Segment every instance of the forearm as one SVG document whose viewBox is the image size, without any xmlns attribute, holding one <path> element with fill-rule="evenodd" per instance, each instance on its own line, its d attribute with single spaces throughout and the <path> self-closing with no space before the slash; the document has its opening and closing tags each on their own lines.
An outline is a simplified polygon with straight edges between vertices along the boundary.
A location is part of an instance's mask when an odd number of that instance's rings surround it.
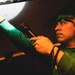
<svg viewBox="0 0 75 75">
<path fill-rule="evenodd" d="M 7 36 L 12 42 L 17 49 L 18 47 L 18 49 L 28 53 L 31 55 L 33 55 L 37 56 L 38 53 L 36 51 L 33 45 L 33 41 L 29 41 L 31 40 L 28 38 L 19 30 L 7 21 L 6 18 L 4 21 L 3 17 L 0 17 L 0 23 L 1 21 L 0 26 L 0 27 L 4 32 Z"/>
<path fill-rule="evenodd" d="M 58 47 L 54 45 L 51 52 L 48 50 L 48 53 L 47 51 L 48 55 L 51 55 L 53 60 L 55 60 L 56 64 L 58 64 L 65 53 L 61 50 L 59 52 L 58 51 L 60 49 Z M 56 57 L 56 61 L 55 58 L 55 56 Z M 58 52 L 58 54 L 56 53 Z M 58 56 L 56 56 L 56 55 L 57 55 Z"/>
<path fill-rule="evenodd" d="M 66 53 L 64 52 L 61 50 L 60 50 L 56 58 L 56 63 L 58 64 L 64 55 Z M 58 46 L 55 50 L 54 54 L 56 57 L 56 55 L 58 48 Z"/>
<path fill-rule="evenodd" d="M 60 50 L 57 56 L 56 63 L 58 67 L 58 69 L 62 70 L 65 74 L 70 75 L 74 75 L 75 73 L 75 59 L 66 52 L 65 52 L 62 50 Z M 55 56 L 59 48 L 57 47 L 55 47 L 54 50 L 54 56 Z"/>
<path fill-rule="evenodd" d="M 71 56 L 65 53 L 58 64 L 58 68 L 68 75 L 75 75 L 75 59 Z"/>
<path fill-rule="evenodd" d="M 1 24 L 0 22 L 0 27 L 9 38 L 10 39 L 11 39 L 20 43 L 24 45 L 26 46 L 24 47 L 27 47 L 33 44 L 31 43 L 33 42 L 30 42 L 29 38 L 25 37 L 25 35 L 20 31 L 12 25 L 6 20 L 3 20 L 5 19 L 0 17 L 0 20 Z"/>
</svg>

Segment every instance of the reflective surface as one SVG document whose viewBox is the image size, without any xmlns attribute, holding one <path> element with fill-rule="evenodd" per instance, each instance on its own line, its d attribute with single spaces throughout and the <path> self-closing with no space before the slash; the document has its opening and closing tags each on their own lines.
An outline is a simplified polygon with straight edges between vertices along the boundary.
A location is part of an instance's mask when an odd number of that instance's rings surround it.
<svg viewBox="0 0 75 75">
<path fill-rule="evenodd" d="M 10 4 L 0 5 L 0 12 L 1 10 L 0 15 L 2 15 L 5 19 L 10 20 L 14 18 L 19 14 L 20 14 L 20 13 L 24 7 L 26 3 L 27 2 L 17 2 L 19 3 L 14 3 Z"/>
<path fill-rule="evenodd" d="M 0 5 L 7 4 L 20 2 L 26 1 L 28 0 L 0 0 Z"/>
</svg>

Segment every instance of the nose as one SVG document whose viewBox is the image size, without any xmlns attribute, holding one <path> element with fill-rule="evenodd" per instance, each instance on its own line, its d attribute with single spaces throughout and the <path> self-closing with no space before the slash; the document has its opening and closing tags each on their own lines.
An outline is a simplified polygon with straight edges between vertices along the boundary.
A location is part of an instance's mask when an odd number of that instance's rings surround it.
<svg viewBox="0 0 75 75">
<path fill-rule="evenodd" d="M 55 31 L 60 31 L 61 29 L 61 25 L 62 24 L 58 23 L 55 28 Z"/>
</svg>

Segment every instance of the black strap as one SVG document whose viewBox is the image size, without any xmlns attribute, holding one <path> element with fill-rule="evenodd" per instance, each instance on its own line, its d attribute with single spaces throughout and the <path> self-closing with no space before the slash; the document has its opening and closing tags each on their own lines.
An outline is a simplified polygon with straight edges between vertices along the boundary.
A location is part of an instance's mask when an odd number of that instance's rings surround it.
<svg viewBox="0 0 75 75">
<path fill-rule="evenodd" d="M 57 46 L 54 45 L 51 52 L 51 57 L 54 58 L 53 56 L 54 54 L 54 48 Z"/>
<path fill-rule="evenodd" d="M 58 64 L 57 63 L 56 60 L 57 62 L 57 57 L 60 51 L 60 48 L 58 48 L 58 49 L 55 56 L 53 56 L 54 54 L 54 48 L 58 46 L 54 45 L 51 52 L 51 56 L 54 61 L 54 65 Z"/>
</svg>

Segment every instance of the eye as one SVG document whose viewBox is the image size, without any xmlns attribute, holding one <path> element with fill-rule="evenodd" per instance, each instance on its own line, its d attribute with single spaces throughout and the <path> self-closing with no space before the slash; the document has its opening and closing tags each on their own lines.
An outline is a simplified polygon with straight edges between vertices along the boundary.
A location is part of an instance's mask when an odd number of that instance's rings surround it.
<svg viewBox="0 0 75 75">
<path fill-rule="evenodd" d="M 67 22 L 65 21 L 61 21 L 60 24 L 63 25 L 67 24 Z"/>
<path fill-rule="evenodd" d="M 58 25 L 61 25 L 62 26 L 67 24 L 67 21 L 60 21 L 56 23 L 56 27 Z"/>
</svg>

